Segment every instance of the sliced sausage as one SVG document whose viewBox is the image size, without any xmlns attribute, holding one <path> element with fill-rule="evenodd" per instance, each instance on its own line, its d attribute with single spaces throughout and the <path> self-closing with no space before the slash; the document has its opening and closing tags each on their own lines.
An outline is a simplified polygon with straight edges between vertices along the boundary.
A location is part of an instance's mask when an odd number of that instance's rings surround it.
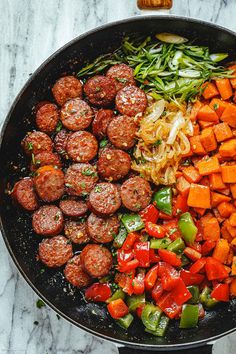
<svg viewBox="0 0 236 354">
<path fill-rule="evenodd" d="M 87 232 L 85 222 L 73 221 L 66 221 L 65 224 L 65 236 L 69 239 L 74 243 L 77 244 L 81 244 L 89 242 L 90 238 Z"/>
<path fill-rule="evenodd" d="M 70 258 L 72 258 L 73 254 L 72 246 L 68 239 L 63 236 L 59 235 L 51 238 L 45 239 L 39 244 L 39 248 L 38 255 L 40 260 L 47 266 L 52 268 L 56 267 L 60 267 L 69 261 Z"/>
<path fill-rule="evenodd" d="M 37 210 L 39 206 L 36 194 L 34 190 L 34 186 L 33 179 L 29 177 L 26 177 L 19 181 L 15 184 L 11 195 L 12 195 L 13 198 L 20 206 L 28 211 L 32 211 Z"/>
<path fill-rule="evenodd" d="M 32 219 L 32 223 L 33 229 L 37 234 L 45 236 L 53 236 L 58 234 L 62 231 L 64 224 L 64 220 L 63 215 L 61 211 L 57 206 L 53 205 L 44 205 L 34 212 Z"/>
<path fill-rule="evenodd" d="M 121 201 L 119 191 L 116 185 L 109 183 L 98 183 L 91 192 L 89 196 L 89 206 L 94 213 L 102 216 L 106 216 L 114 214 L 119 208 L 121 205 Z"/>
<path fill-rule="evenodd" d="M 67 152 L 69 157 L 73 160 L 77 162 L 87 162 L 91 160 L 96 156 L 98 148 L 98 144 L 96 138 L 90 133 L 86 131 L 80 131 L 73 133 L 69 138 L 67 144 Z"/>
<path fill-rule="evenodd" d="M 113 241 L 115 235 L 118 233 L 120 224 L 117 216 L 113 216 L 106 218 L 102 218 L 98 216 L 93 213 L 92 213 L 88 216 L 86 227 L 87 225 L 87 230 L 90 236 L 94 242 L 101 243 L 107 243 Z"/>
<path fill-rule="evenodd" d="M 135 86 L 136 84 L 133 73 L 133 69 L 125 64 L 123 63 L 119 64 L 117 64 L 109 68 L 109 69 L 106 74 L 106 76 L 114 80 L 115 86 L 117 91 L 118 91 L 126 86 L 131 85 Z"/>
<path fill-rule="evenodd" d="M 62 129 L 61 131 L 56 134 L 54 141 L 54 148 L 57 153 L 64 156 L 66 155 L 66 150 L 67 142 L 69 137 L 72 133 L 67 132 L 65 129 Z"/>
<path fill-rule="evenodd" d="M 73 258 L 68 261 L 65 267 L 64 272 L 65 277 L 72 285 L 76 287 L 81 288 L 88 286 L 91 282 L 91 277 L 85 272 L 84 271 L 81 265 L 80 256 L 76 254 Z"/>
<path fill-rule="evenodd" d="M 93 112 L 89 105 L 84 101 L 79 98 L 75 98 L 70 100 L 65 103 L 61 109 L 61 119 L 62 123 L 67 129 L 75 131 L 86 129 L 90 124 L 92 120 L 93 116 Z"/>
<path fill-rule="evenodd" d="M 128 173 L 131 167 L 131 159 L 129 155 L 125 152 L 121 150 L 105 148 L 102 151 L 99 155 L 99 159 L 98 160 L 97 165 L 99 176 L 110 181 L 116 181 L 126 176 Z"/>
<path fill-rule="evenodd" d="M 41 167 L 36 171 L 34 179 L 35 186 L 37 193 L 40 198 L 41 199 L 46 202 L 51 202 L 60 199 L 64 192 L 64 176 L 63 172 L 59 169 L 49 165 L 50 166 L 45 166 Z"/>
<path fill-rule="evenodd" d="M 72 164 L 67 170 L 65 176 L 65 184 L 67 192 L 70 195 L 81 196 L 85 196 L 90 193 L 96 183 L 98 179 L 97 172 L 95 167 L 88 163 L 79 163 L 77 164 Z"/>
<path fill-rule="evenodd" d="M 44 151 L 35 155 L 31 162 L 30 170 L 33 171 L 35 171 L 40 167 L 47 165 L 51 165 L 56 166 L 59 168 L 61 168 L 61 161 L 58 155 L 52 152 L 48 151 Z"/>
<path fill-rule="evenodd" d="M 109 139 L 114 146 L 121 149 L 126 150 L 127 150 L 134 146 L 135 142 L 135 137 L 138 130 L 138 126 L 137 125 L 132 117 L 124 116 L 118 116 L 112 120 L 107 129 L 107 132 Z"/>
<path fill-rule="evenodd" d="M 116 101 L 116 106 L 118 110 L 121 114 L 126 115 L 133 117 L 137 115 L 137 114 L 142 115 L 146 109 L 147 105 L 147 98 L 145 92 L 139 88 L 135 86 L 127 86 L 117 92 L 115 103 Z"/>
<path fill-rule="evenodd" d="M 60 201 L 59 206 L 64 215 L 68 217 L 75 218 L 82 216 L 88 211 L 87 203 L 81 200 L 74 200 L 70 198 L 71 199 L 65 199 Z"/>
<path fill-rule="evenodd" d="M 106 248 L 96 244 L 90 244 L 86 246 L 85 246 L 80 255 L 81 264 L 83 269 L 87 273 L 93 278 L 100 278 L 108 274 L 112 266 L 112 256 L 110 251 Z"/>
<path fill-rule="evenodd" d="M 59 120 L 59 114 L 57 106 L 55 104 L 48 102 L 49 103 L 41 104 L 36 113 L 36 124 L 39 130 L 43 132 L 51 134 L 56 128 Z"/>
<path fill-rule="evenodd" d="M 67 101 L 69 100 L 77 97 L 82 98 L 82 83 L 77 79 L 73 76 L 66 76 L 61 78 L 53 85 L 52 92 L 55 99 L 57 103 L 61 106 Z"/>
<path fill-rule="evenodd" d="M 152 195 L 152 191 L 149 182 L 148 182 L 144 179 L 140 177 L 137 176 L 135 177 L 130 178 L 123 183 L 121 187 L 121 197 L 123 205 L 128 209 L 135 212 L 139 211 L 143 209 L 148 206 L 151 200 Z"/>
<path fill-rule="evenodd" d="M 106 136 L 107 132 L 107 128 L 109 124 L 113 118 L 113 112 L 112 110 L 104 109 L 100 109 L 95 115 L 95 117 L 92 123 L 92 131 L 95 136 L 99 139 L 101 139 Z"/>
<path fill-rule="evenodd" d="M 42 132 L 38 131 L 36 131 L 28 133 L 22 141 L 22 146 L 26 154 L 29 155 L 33 154 L 35 155 L 44 151 L 52 151 L 53 146 L 53 142 L 52 141 L 48 135 Z"/>
<path fill-rule="evenodd" d="M 84 90 L 85 94 L 90 102 L 91 103 L 97 106 L 100 106 L 105 107 L 111 104 L 115 97 L 116 93 L 116 88 L 113 80 L 108 77 L 100 75 L 98 75 L 88 79 L 84 86 Z"/>
</svg>

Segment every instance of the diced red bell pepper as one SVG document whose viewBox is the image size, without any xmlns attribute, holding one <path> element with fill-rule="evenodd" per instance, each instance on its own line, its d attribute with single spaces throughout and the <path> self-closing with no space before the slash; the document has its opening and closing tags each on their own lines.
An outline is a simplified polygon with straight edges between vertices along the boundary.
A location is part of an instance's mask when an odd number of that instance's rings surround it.
<svg viewBox="0 0 236 354">
<path fill-rule="evenodd" d="M 170 291 L 171 290 L 175 287 L 178 282 L 179 278 L 179 272 L 174 268 L 172 266 L 165 262 L 159 262 L 159 275 L 161 278 L 161 282 L 164 290 Z"/>
<path fill-rule="evenodd" d="M 134 278 L 135 274 L 135 270 L 130 271 L 132 272 L 126 273 L 120 273 L 116 274 L 116 275 L 115 279 L 118 284 L 123 290 L 126 293 L 131 296 L 133 293 L 133 289 L 132 282 Z"/>
<path fill-rule="evenodd" d="M 156 223 L 158 219 L 159 212 L 157 208 L 152 204 L 150 204 L 143 210 L 139 213 L 139 214 L 144 222 L 144 223 L 148 222 L 152 222 L 152 223 L 156 224 Z"/>
<path fill-rule="evenodd" d="M 201 258 L 202 257 L 201 253 L 200 253 L 192 248 L 188 247 L 186 247 L 183 252 L 187 257 L 193 261 L 195 261 Z"/>
<path fill-rule="evenodd" d="M 190 245 L 188 244 L 189 247 L 195 250 L 200 253 L 201 253 L 201 244 L 200 243 L 195 241 L 192 245 Z"/>
<path fill-rule="evenodd" d="M 118 268 L 119 272 L 123 273 L 127 273 L 131 271 L 132 270 L 136 269 L 139 265 L 139 261 L 137 259 L 133 259 L 133 260 L 127 262 L 122 264 L 123 265 L 119 265 Z"/>
<path fill-rule="evenodd" d="M 229 300 L 229 285 L 224 283 L 225 284 L 218 284 L 216 285 L 211 293 L 211 297 L 212 297 L 219 301 L 228 302 Z"/>
<path fill-rule="evenodd" d="M 128 234 L 122 246 L 122 249 L 126 251 L 130 250 L 132 249 L 134 244 L 139 238 L 139 234 L 135 232 L 132 232 Z"/>
<path fill-rule="evenodd" d="M 182 305 L 189 300 L 192 296 L 192 295 L 185 285 L 183 280 L 180 278 L 178 282 L 174 288 L 171 291 L 172 298 L 174 299 L 177 304 L 178 305 Z"/>
<path fill-rule="evenodd" d="M 158 280 L 157 280 L 152 290 L 151 295 L 154 301 L 157 302 L 160 297 L 163 293 L 164 289 L 163 291 L 162 283 Z"/>
<path fill-rule="evenodd" d="M 215 248 L 216 242 L 211 240 L 207 240 L 202 244 L 201 251 L 202 255 L 205 256 L 207 255 Z"/>
<path fill-rule="evenodd" d="M 177 216 L 186 212 L 189 210 L 187 203 L 188 196 L 183 195 L 181 194 L 177 194 L 179 195 L 175 198 L 173 198 L 173 216 Z"/>
<path fill-rule="evenodd" d="M 206 262 L 206 258 L 204 257 L 202 257 L 193 264 L 192 265 L 189 269 L 190 272 L 195 274 L 200 272 L 204 269 Z"/>
<path fill-rule="evenodd" d="M 143 309 L 144 309 L 145 305 L 145 303 L 143 303 L 139 305 L 136 309 L 136 313 L 139 318 L 141 318 Z"/>
<path fill-rule="evenodd" d="M 165 220 L 170 220 L 174 217 L 171 215 L 169 215 L 161 211 L 159 211 L 159 218 Z"/>
<path fill-rule="evenodd" d="M 168 293 L 164 293 L 158 300 L 157 303 L 158 305 L 161 309 L 168 317 L 172 319 L 176 317 L 180 312 L 182 308 L 182 306 L 178 305 L 173 298 L 171 293 L 167 292 Z"/>
<path fill-rule="evenodd" d="M 105 283 L 95 283 L 85 290 L 85 296 L 86 300 L 90 301 L 99 302 L 104 302 L 109 298 L 111 297 L 112 293 L 109 285 Z"/>
<path fill-rule="evenodd" d="M 158 264 L 154 266 L 146 273 L 145 278 L 145 282 L 144 280 L 146 290 L 151 290 L 154 286 L 156 282 L 158 275 L 159 268 L 159 264 Z"/>
<path fill-rule="evenodd" d="M 178 225 L 178 221 L 177 219 L 173 219 L 169 221 L 168 221 L 163 224 L 163 226 L 168 234 L 171 240 L 176 240 L 176 239 L 181 237 L 180 230 L 179 232 Z"/>
<path fill-rule="evenodd" d="M 212 257 L 207 257 L 206 261 L 205 270 L 206 268 L 206 273 L 208 280 L 222 280 L 228 277 L 228 273 L 223 264 L 221 263 L 217 260 Z"/>
<path fill-rule="evenodd" d="M 145 274 L 142 272 L 138 273 L 134 278 L 132 283 L 133 289 L 133 293 L 137 295 L 143 294 L 145 290 L 144 280 L 145 278 Z"/>
<path fill-rule="evenodd" d="M 136 242 L 134 245 L 134 250 L 135 258 L 138 260 L 140 268 L 141 267 L 149 267 L 150 265 L 149 251 L 150 247 L 150 243 L 148 242 Z"/>
<path fill-rule="evenodd" d="M 153 264 L 151 263 L 156 263 L 160 261 L 160 257 L 159 256 L 156 252 L 155 249 L 150 249 L 149 251 L 149 255 L 150 263 Z"/>
<path fill-rule="evenodd" d="M 204 279 L 204 275 L 200 274 L 196 274 L 190 273 L 191 272 L 184 269 L 182 269 L 180 273 L 180 276 L 184 282 L 186 286 L 193 285 L 197 285 L 201 284 Z"/>
<path fill-rule="evenodd" d="M 154 224 L 155 223 L 150 222 L 146 222 L 145 224 L 145 228 L 148 234 L 153 237 L 156 238 L 163 238 L 165 236 L 166 232 L 165 228 L 163 226 Z"/>
<path fill-rule="evenodd" d="M 117 260 L 119 265 L 124 265 L 122 264 L 129 262 L 127 261 L 131 261 L 134 257 L 134 255 L 133 250 L 126 251 L 123 249 L 118 249 L 117 252 Z"/>
<path fill-rule="evenodd" d="M 111 301 L 107 306 L 108 311 L 113 319 L 118 319 L 124 316 L 129 313 L 129 309 L 125 303 L 122 299 L 116 299 L 118 300 Z"/>
<path fill-rule="evenodd" d="M 199 305 L 198 303 L 199 311 L 199 319 L 200 319 L 204 318 L 205 314 L 205 311 L 201 303 Z"/>
<path fill-rule="evenodd" d="M 179 267 L 182 263 L 180 259 L 174 252 L 164 249 L 159 249 L 158 252 L 159 255 L 164 262 L 166 262 L 171 265 L 177 267 Z"/>
<path fill-rule="evenodd" d="M 195 240 L 197 242 L 199 242 L 203 240 L 203 230 L 202 225 L 200 220 L 197 220 L 195 223 L 196 226 L 198 230 L 197 233 Z"/>
</svg>

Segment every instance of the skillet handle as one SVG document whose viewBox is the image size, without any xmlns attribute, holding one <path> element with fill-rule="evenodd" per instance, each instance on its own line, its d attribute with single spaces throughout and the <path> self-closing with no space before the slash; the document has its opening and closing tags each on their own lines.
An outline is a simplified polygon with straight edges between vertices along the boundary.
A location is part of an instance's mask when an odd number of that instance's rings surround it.
<svg viewBox="0 0 236 354">
<path fill-rule="evenodd" d="M 146 9 L 150 10 L 165 9 L 170 9 L 172 6 L 172 0 L 138 0 L 137 4 L 138 6 L 141 10 Z"/>
<path fill-rule="evenodd" d="M 144 349 L 144 350 L 135 349 L 128 347 L 120 347 L 118 348 L 119 352 L 119 354 L 149 354 L 147 353 L 154 354 L 199 354 L 212 354 L 212 352 L 213 346 L 210 344 L 196 348 L 192 348 L 179 350 L 163 351 L 154 351 L 150 350 L 150 351 Z"/>
</svg>

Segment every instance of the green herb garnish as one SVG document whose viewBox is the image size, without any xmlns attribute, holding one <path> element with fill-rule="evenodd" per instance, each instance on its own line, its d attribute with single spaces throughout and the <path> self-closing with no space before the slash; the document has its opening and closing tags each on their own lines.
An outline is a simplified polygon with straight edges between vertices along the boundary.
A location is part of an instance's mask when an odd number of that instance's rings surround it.
<svg viewBox="0 0 236 354">
<path fill-rule="evenodd" d="M 38 299 L 36 303 L 37 308 L 41 309 L 42 307 L 46 306 L 44 302 L 42 301 L 44 300 Z"/>
</svg>

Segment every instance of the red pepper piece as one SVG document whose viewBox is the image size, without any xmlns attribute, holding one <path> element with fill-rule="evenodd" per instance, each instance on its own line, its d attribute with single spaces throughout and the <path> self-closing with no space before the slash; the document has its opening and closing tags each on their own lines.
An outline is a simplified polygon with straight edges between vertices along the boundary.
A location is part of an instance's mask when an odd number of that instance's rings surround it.
<svg viewBox="0 0 236 354">
<path fill-rule="evenodd" d="M 195 250 L 200 253 L 201 253 L 201 244 L 200 243 L 195 241 L 192 245 L 190 245 L 188 244 L 189 247 Z"/>
<path fill-rule="evenodd" d="M 206 261 L 205 270 L 206 268 L 206 273 L 208 280 L 222 280 L 228 277 L 228 273 L 223 264 L 222 264 L 217 260 L 212 257 L 207 257 Z"/>
<path fill-rule="evenodd" d="M 134 244 L 139 237 L 139 234 L 135 232 L 132 232 L 128 234 L 122 246 L 122 249 L 126 251 L 127 251 L 132 249 Z"/>
<path fill-rule="evenodd" d="M 134 245 L 134 250 L 135 258 L 138 260 L 140 268 L 141 267 L 149 267 L 150 265 L 149 251 L 150 247 L 150 243 L 148 242 L 136 242 Z"/>
<path fill-rule="evenodd" d="M 174 252 L 164 249 L 159 249 L 158 252 L 159 255 L 163 261 L 168 263 L 169 264 L 173 266 L 178 267 L 183 263 L 181 261 Z"/>
<path fill-rule="evenodd" d="M 196 285 L 201 284 L 204 279 L 204 275 L 200 274 L 195 274 L 191 273 L 188 271 L 184 269 L 182 269 L 180 273 L 180 276 L 184 282 L 186 286 L 192 285 Z"/>
<path fill-rule="evenodd" d="M 199 319 L 200 319 L 204 318 L 205 314 L 205 311 L 202 305 L 203 304 L 198 304 L 199 308 Z"/>
<path fill-rule="evenodd" d="M 144 293 L 145 289 L 144 281 L 145 277 L 145 274 L 142 272 L 141 272 L 137 274 L 136 277 L 135 276 L 132 283 L 133 289 L 133 293 L 137 295 Z"/>
<path fill-rule="evenodd" d="M 109 285 L 105 283 L 95 283 L 88 288 L 87 288 L 85 292 L 85 296 L 86 300 L 88 300 L 96 302 L 104 302 L 109 298 L 111 297 L 112 293 Z"/>
<path fill-rule="evenodd" d="M 148 222 L 152 222 L 152 223 L 156 224 L 156 223 L 158 219 L 159 212 L 157 208 L 152 204 L 150 204 L 143 210 L 139 213 L 139 214 L 144 222 L 144 223 Z"/>
<path fill-rule="evenodd" d="M 216 242 L 211 240 L 207 240 L 202 244 L 201 251 L 202 255 L 206 256 L 207 255 L 215 248 Z"/>
<path fill-rule="evenodd" d="M 198 273 L 204 269 L 206 262 L 206 258 L 202 257 L 202 258 L 196 261 L 189 269 L 190 272 L 194 274 Z"/>
<path fill-rule="evenodd" d="M 180 278 L 178 282 L 174 288 L 172 289 L 171 294 L 173 298 L 177 304 L 178 305 L 182 305 L 189 300 L 192 296 L 190 292 L 187 288 L 185 284 L 184 285 L 184 281 Z"/>
<path fill-rule="evenodd" d="M 154 301 L 157 302 L 160 297 L 163 293 L 164 289 L 163 291 L 162 283 L 158 280 L 157 280 L 152 290 L 151 295 Z"/>
<path fill-rule="evenodd" d="M 154 249 L 150 249 L 149 251 L 149 255 L 150 263 L 156 263 L 160 261 L 160 257 L 156 253 Z"/>
<path fill-rule="evenodd" d="M 181 236 L 180 232 L 178 228 L 178 221 L 177 219 L 173 219 L 170 221 L 168 221 L 163 224 L 163 226 L 171 239 L 172 240 L 174 241 L 175 240 L 178 238 L 182 237 Z"/>
<path fill-rule="evenodd" d="M 159 275 L 161 278 L 161 282 L 164 290 L 170 291 L 171 290 L 175 287 L 178 282 L 179 278 L 179 272 L 174 268 L 172 266 L 165 262 L 159 262 Z"/>
<path fill-rule="evenodd" d="M 229 285 L 224 283 L 225 284 L 218 284 L 216 285 L 211 293 L 211 297 L 212 297 L 219 301 L 228 302 L 229 300 Z"/>
<path fill-rule="evenodd" d="M 161 309 L 168 317 L 172 319 L 176 317 L 180 312 L 182 308 L 182 306 L 180 306 L 176 303 L 171 294 L 172 293 L 164 293 L 159 299 L 157 302 L 158 305 Z"/>
<path fill-rule="evenodd" d="M 189 210 L 187 203 L 188 196 L 187 196 L 181 194 L 177 194 L 179 195 L 175 198 L 173 198 L 173 216 L 177 216 L 186 212 Z"/>
<path fill-rule="evenodd" d="M 145 303 L 143 303 L 139 305 L 136 309 L 136 313 L 139 318 L 141 318 L 142 312 L 145 306 Z"/>
<path fill-rule="evenodd" d="M 109 312 L 112 318 L 117 319 L 118 319 L 124 316 L 129 313 L 129 309 L 125 303 L 122 299 L 118 299 L 111 302 L 107 305 L 108 312 Z"/>
<path fill-rule="evenodd" d="M 158 275 L 159 268 L 159 264 L 157 264 L 148 271 L 145 276 L 145 282 L 144 280 L 146 290 L 151 290 L 154 286 L 156 282 Z"/>
<path fill-rule="evenodd" d="M 153 237 L 156 238 L 163 238 L 165 236 L 166 232 L 165 228 L 163 226 L 154 224 L 155 223 L 150 222 L 146 222 L 145 224 L 145 228 L 148 234 Z"/>
<path fill-rule="evenodd" d="M 134 278 L 135 274 L 135 270 L 130 271 L 132 272 L 126 273 L 118 273 L 116 276 L 115 280 L 118 284 L 123 290 L 123 291 L 129 295 L 132 295 L 133 293 L 133 289 L 132 282 Z"/>
<path fill-rule="evenodd" d="M 203 230 L 202 225 L 200 220 L 197 220 L 195 223 L 196 226 L 198 230 L 197 233 L 195 240 L 197 242 L 199 242 L 203 240 Z"/>
<path fill-rule="evenodd" d="M 127 262 L 123 264 L 118 266 L 118 268 L 119 272 L 123 273 L 127 273 L 131 271 L 132 270 L 136 269 L 139 265 L 139 261 L 137 259 L 133 259 L 133 260 Z"/>
<path fill-rule="evenodd" d="M 189 247 L 186 247 L 183 252 L 187 257 L 193 261 L 195 261 L 201 258 L 202 257 L 201 253 Z"/>
<path fill-rule="evenodd" d="M 126 251 L 122 249 L 118 249 L 117 252 L 117 260 L 119 264 L 120 265 L 124 265 L 122 264 L 126 263 L 134 258 L 134 254 L 132 250 Z"/>
<path fill-rule="evenodd" d="M 160 211 L 159 212 L 159 218 L 165 220 L 170 220 L 174 217 L 171 215 L 165 214 L 164 212 Z"/>
</svg>

